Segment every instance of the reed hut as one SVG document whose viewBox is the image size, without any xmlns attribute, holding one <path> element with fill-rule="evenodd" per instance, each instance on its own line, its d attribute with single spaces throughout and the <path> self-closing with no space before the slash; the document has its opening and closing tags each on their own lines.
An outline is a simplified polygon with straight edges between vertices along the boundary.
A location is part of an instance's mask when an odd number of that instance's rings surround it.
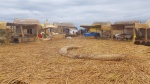
<svg viewBox="0 0 150 84">
<path fill-rule="evenodd" d="M 135 23 L 140 23 L 140 21 L 118 21 L 120 22 L 115 22 L 115 23 L 111 25 L 111 39 L 113 40 L 116 34 L 121 34 L 119 33 L 126 35 L 127 34 L 132 35 L 132 38 L 134 37 L 135 33 L 135 29 L 134 26 L 135 28 Z M 133 40 L 135 39 L 132 39 L 132 41 Z"/>
<path fill-rule="evenodd" d="M 12 28 L 11 27 L 7 25 L 7 22 L 1 21 L 0 24 L 0 43 L 4 43 L 4 41 L 7 45 L 9 42 L 9 40 L 13 32 Z"/>
<path fill-rule="evenodd" d="M 107 30 L 111 30 L 111 22 L 107 21 L 109 22 L 95 22 L 91 25 L 101 25 L 100 31 L 101 30 L 106 31 Z"/>
<path fill-rule="evenodd" d="M 0 36 L 1 38 L 4 34 L 7 26 L 7 22 L 1 21 L 0 24 Z"/>
<path fill-rule="evenodd" d="M 149 20 L 145 23 L 136 23 L 135 26 L 136 31 L 135 29 L 136 35 L 135 42 L 133 43 L 137 44 L 141 44 L 146 45 L 150 44 L 150 20 Z"/>
<path fill-rule="evenodd" d="M 53 31 L 55 34 L 56 30 L 57 27 L 52 24 L 49 23 L 47 19 L 46 22 L 43 24 L 41 24 L 41 30 L 40 28 L 39 33 L 42 32 L 46 33 L 45 34 L 44 38 L 45 37 L 46 39 L 47 35 L 48 37 L 51 32 L 51 35 Z"/>
<path fill-rule="evenodd" d="M 149 28 L 147 30 L 147 37 L 149 42 L 150 40 L 150 20 L 146 20 L 148 21 L 144 24 L 147 24 Z"/>
<path fill-rule="evenodd" d="M 38 38 L 38 31 L 40 28 L 40 23 L 38 19 L 21 19 L 15 18 L 17 19 L 14 19 L 13 23 L 7 23 L 7 26 L 11 26 L 12 29 L 13 27 L 14 32 L 13 36 L 14 40 L 18 39 L 19 42 L 21 42 L 34 41 L 37 36 Z"/>
<path fill-rule="evenodd" d="M 72 23 L 64 23 L 54 22 L 53 25 L 57 27 L 57 33 L 64 34 L 66 33 L 66 28 L 69 29 L 73 30 L 77 30 L 77 27 Z"/>
<path fill-rule="evenodd" d="M 100 31 L 101 25 L 80 25 L 80 27 L 86 28 L 88 32 L 99 32 Z"/>
<path fill-rule="evenodd" d="M 80 27 L 86 28 L 89 32 L 93 32 L 100 33 L 101 37 L 105 38 L 108 37 L 106 38 L 110 37 L 111 31 L 111 23 L 109 22 L 93 22 L 93 24 L 91 25 L 80 25 Z"/>
<path fill-rule="evenodd" d="M 0 24 L 0 44 L 3 43 L 4 43 L 6 31 L 7 23 L 3 21 L 1 21 Z"/>
</svg>

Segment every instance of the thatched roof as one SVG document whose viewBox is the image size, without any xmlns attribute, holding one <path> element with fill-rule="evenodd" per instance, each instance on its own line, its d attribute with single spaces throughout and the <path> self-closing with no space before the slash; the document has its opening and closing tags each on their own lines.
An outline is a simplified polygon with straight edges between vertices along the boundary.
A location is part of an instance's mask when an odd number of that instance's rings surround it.
<svg viewBox="0 0 150 84">
<path fill-rule="evenodd" d="M 92 26 L 93 25 L 111 25 L 111 23 L 109 22 L 93 22 Z"/>
<path fill-rule="evenodd" d="M 116 22 L 112 25 L 125 25 L 123 26 L 134 25 L 136 23 L 140 23 L 140 21 L 119 21 L 117 22 Z"/>
<path fill-rule="evenodd" d="M 140 23 L 140 21 L 119 21 L 117 22 L 116 22 L 113 24 L 111 26 L 113 30 L 122 30 L 126 28 L 131 28 L 129 29 L 134 28 L 135 23 Z"/>
<path fill-rule="evenodd" d="M 150 20 L 148 20 L 144 23 L 136 23 L 135 26 L 136 29 L 141 28 L 147 29 L 150 28 Z"/>
<path fill-rule="evenodd" d="M 87 28 L 101 28 L 101 25 L 80 25 L 80 27 Z"/>
<path fill-rule="evenodd" d="M 101 29 L 104 30 L 111 30 L 111 25 L 102 25 Z"/>
<path fill-rule="evenodd" d="M 41 24 L 41 28 L 43 29 L 48 28 L 57 28 L 57 27 L 51 24 L 48 24 L 44 25 L 46 24 Z"/>
<path fill-rule="evenodd" d="M 0 21 L 0 29 L 6 29 L 7 25 L 7 23 L 2 21 L 1 23 Z"/>
<path fill-rule="evenodd" d="M 111 28 L 111 23 L 109 22 L 93 22 L 93 24 L 91 25 L 80 25 L 80 27 L 87 28 L 101 28 L 103 30 L 110 30 Z"/>
<path fill-rule="evenodd" d="M 132 25 L 130 26 L 126 26 L 123 28 L 129 28 L 127 29 L 131 28 L 134 28 L 134 26 Z"/>
<path fill-rule="evenodd" d="M 28 25 L 35 24 L 40 24 L 40 21 L 37 19 L 20 19 L 16 18 L 16 20 L 15 18 L 13 23 L 18 24 L 24 24 Z"/>
<path fill-rule="evenodd" d="M 147 20 L 145 24 L 147 24 L 149 27 L 150 29 L 150 20 Z"/>
<path fill-rule="evenodd" d="M 135 23 L 135 27 L 136 29 L 141 28 L 146 28 L 144 29 L 149 28 L 148 24 L 140 23 Z"/>
<path fill-rule="evenodd" d="M 40 25 L 42 29 L 49 28 L 57 28 L 57 26 L 55 26 L 49 23 L 47 19 L 45 22 L 45 23 Z"/>
<path fill-rule="evenodd" d="M 61 27 L 65 27 L 72 28 L 76 28 L 76 26 L 72 23 L 64 23 L 54 22 L 53 24 L 56 26 Z"/>
</svg>

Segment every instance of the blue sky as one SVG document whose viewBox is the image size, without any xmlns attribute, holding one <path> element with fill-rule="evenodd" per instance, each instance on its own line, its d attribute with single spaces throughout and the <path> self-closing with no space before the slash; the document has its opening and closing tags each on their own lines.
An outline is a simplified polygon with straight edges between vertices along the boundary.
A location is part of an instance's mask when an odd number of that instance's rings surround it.
<svg viewBox="0 0 150 84">
<path fill-rule="evenodd" d="M 150 19 L 150 10 L 149 6 L 150 0 L 105 0 L 0 0 L 0 20 L 11 22 L 13 22 L 14 18 L 34 18 L 39 19 L 42 24 L 46 19 L 48 19 L 50 23 L 57 22 L 71 22 L 78 26 L 82 24 L 91 24 L 96 21 L 109 21 L 113 23 L 116 21 L 136 20 L 140 20 L 140 21 L 144 22 L 149 19 Z"/>
</svg>

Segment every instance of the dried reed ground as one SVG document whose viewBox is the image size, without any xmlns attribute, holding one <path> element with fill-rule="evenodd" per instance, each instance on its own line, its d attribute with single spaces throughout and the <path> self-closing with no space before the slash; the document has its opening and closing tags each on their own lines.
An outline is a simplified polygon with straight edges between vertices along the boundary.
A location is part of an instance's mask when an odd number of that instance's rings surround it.
<svg viewBox="0 0 150 84">
<path fill-rule="evenodd" d="M 54 36 L 54 39 L 51 41 L 42 41 L 26 43 L 15 44 L 11 44 L 7 46 L 5 45 L 0 45 L 0 84 L 6 84 L 12 81 L 17 80 L 25 82 L 29 84 L 104 84 L 102 83 L 109 84 L 144 84 L 150 84 L 150 47 L 145 46 L 141 45 L 135 45 L 130 42 L 114 41 L 97 39 L 89 38 L 84 39 L 81 37 L 75 37 L 72 39 L 64 39 L 63 36 Z M 105 61 L 93 60 L 77 59 L 73 59 L 65 57 L 59 55 L 59 51 L 61 47 L 68 46 L 69 45 L 78 45 L 83 46 L 82 48 L 70 50 L 69 53 L 94 54 L 126 54 L 127 56 L 126 60 L 120 61 Z"/>
</svg>

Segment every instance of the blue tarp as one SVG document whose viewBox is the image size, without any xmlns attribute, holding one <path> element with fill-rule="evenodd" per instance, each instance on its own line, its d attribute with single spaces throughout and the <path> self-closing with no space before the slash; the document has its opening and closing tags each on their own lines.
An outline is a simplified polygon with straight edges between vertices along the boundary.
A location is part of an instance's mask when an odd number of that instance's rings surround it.
<svg viewBox="0 0 150 84">
<path fill-rule="evenodd" d="M 100 33 L 92 32 L 87 32 L 89 33 L 85 33 L 84 36 L 87 37 L 89 36 L 100 37 Z"/>
</svg>

